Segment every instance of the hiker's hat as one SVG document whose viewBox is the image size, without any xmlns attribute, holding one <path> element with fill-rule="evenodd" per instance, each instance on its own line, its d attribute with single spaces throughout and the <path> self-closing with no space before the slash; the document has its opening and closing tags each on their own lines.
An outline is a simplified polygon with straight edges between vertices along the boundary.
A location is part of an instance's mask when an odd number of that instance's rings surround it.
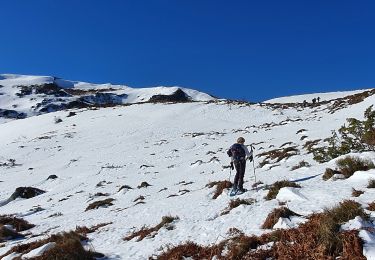
<svg viewBox="0 0 375 260">
<path fill-rule="evenodd" d="M 245 139 L 243 137 L 239 137 L 237 140 L 237 143 L 244 144 L 245 143 Z"/>
</svg>

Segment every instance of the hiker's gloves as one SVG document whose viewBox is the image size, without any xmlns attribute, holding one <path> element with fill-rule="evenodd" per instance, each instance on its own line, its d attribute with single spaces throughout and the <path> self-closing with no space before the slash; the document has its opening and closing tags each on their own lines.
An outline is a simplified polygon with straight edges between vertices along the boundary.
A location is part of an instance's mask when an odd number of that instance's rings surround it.
<svg viewBox="0 0 375 260">
<path fill-rule="evenodd" d="M 231 171 L 232 170 L 234 170 L 234 166 L 232 161 L 230 164 Z"/>
<path fill-rule="evenodd" d="M 253 156 L 252 154 L 249 158 L 249 161 L 252 162 L 253 160 Z"/>
</svg>

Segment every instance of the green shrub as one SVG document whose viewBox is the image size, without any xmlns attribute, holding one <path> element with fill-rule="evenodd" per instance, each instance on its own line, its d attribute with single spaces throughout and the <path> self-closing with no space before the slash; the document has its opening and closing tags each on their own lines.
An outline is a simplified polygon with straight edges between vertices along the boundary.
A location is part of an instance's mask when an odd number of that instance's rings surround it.
<svg viewBox="0 0 375 260">
<path fill-rule="evenodd" d="M 353 118 L 347 118 L 348 126 L 344 125 L 338 130 L 338 134 L 336 131 L 332 131 L 332 136 L 326 139 L 328 146 L 326 147 L 313 148 L 314 161 L 322 162 L 326 162 L 338 157 L 352 152 L 375 151 L 375 110 L 372 110 L 372 105 L 365 110 L 364 115 L 365 119 L 363 121 Z"/>
</svg>

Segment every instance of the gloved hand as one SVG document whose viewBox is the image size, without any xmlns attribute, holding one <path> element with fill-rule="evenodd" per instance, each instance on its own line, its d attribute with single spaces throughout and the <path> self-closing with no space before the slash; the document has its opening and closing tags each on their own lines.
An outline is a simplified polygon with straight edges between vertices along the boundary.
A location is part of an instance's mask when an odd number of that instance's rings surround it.
<svg viewBox="0 0 375 260">
<path fill-rule="evenodd" d="M 248 158 L 251 163 L 253 160 L 253 155 L 252 155 Z"/>
<path fill-rule="evenodd" d="M 232 161 L 230 164 L 230 169 L 233 170 L 234 170 L 234 166 Z"/>
</svg>

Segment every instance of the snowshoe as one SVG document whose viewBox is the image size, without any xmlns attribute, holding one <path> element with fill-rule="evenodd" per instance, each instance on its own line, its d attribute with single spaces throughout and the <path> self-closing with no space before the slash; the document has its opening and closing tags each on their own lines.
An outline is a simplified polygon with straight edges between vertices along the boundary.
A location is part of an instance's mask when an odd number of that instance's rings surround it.
<svg viewBox="0 0 375 260">
<path fill-rule="evenodd" d="M 234 188 L 233 188 L 230 193 L 230 195 L 231 197 L 236 195 L 238 190 Z"/>
</svg>

